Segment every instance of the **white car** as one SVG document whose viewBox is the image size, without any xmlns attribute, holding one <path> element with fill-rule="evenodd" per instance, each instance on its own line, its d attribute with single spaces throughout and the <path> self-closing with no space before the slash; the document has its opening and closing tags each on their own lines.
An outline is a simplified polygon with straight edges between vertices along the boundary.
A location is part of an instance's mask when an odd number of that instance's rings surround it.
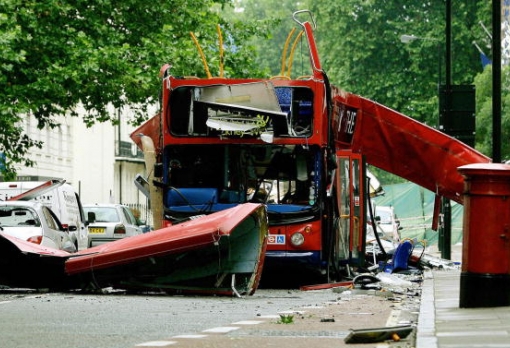
<svg viewBox="0 0 510 348">
<path fill-rule="evenodd" d="M 76 248 L 69 235 L 69 231 L 63 227 L 61 223 L 53 211 L 41 203 L 30 201 L 0 201 L 0 233 L 8 235 L 30 242 L 44 246 L 69 252 L 75 252 Z"/>
<path fill-rule="evenodd" d="M 383 233 L 385 239 L 396 242 L 400 242 L 400 231 L 402 228 L 392 206 L 375 206 L 375 219 L 378 233 Z"/>
<path fill-rule="evenodd" d="M 89 247 L 95 246 L 127 237 L 142 234 L 142 230 L 129 207 L 119 204 L 85 204 L 83 207 L 88 224 Z"/>
<path fill-rule="evenodd" d="M 79 251 L 88 247 L 88 239 L 86 225 L 86 220 L 83 211 L 79 195 L 70 184 L 66 183 L 65 180 L 55 179 L 47 181 L 29 181 L 7 182 L 0 182 L 0 200 L 10 200 L 15 197 L 20 201 L 37 201 L 44 204 L 54 212 L 63 226 L 69 230 L 69 236 Z"/>
</svg>

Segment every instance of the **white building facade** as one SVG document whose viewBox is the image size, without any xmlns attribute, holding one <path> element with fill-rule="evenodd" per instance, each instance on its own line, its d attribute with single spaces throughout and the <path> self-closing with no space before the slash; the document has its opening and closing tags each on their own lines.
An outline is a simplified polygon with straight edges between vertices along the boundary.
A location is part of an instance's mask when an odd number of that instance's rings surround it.
<svg viewBox="0 0 510 348">
<path fill-rule="evenodd" d="M 35 162 L 34 167 L 17 166 L 18 181 L 44 181 L 52 179 L 62 179 L 71 184 L 79 195 L 83 204 L 94 203 L 118 203 L 125 204 L 140 211 L 142 220 L 152 221 L 148 209 L 148 200 L 135 186 L 133 181 L 137 173 L 145 176 L 145 167 L 142 153 L 135 145 L 128 135 L 135 129 L 129 123 L 131 113 L 130 109 L 112 110 L 120 125 L 114 125 L 110 122 L 96 124 L 91 127 L 87 128 L 81 117 L 62 117 L 57 120 L 61 125 L 53 129 L 46 127 L 41 130 L 37 128 L 37 120 L 32 116 L 26 116 L 24 123 L 24 128 L 27 135 L 34 140 L 39 140 L 43 142 L 42 149 L 32 148 L 29 158 Z"/>
</svg>

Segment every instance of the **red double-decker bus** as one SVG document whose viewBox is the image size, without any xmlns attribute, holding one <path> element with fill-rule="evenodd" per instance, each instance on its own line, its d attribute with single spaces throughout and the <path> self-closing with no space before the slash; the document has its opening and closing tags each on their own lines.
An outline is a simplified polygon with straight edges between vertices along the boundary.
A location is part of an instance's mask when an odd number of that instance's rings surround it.
<svg viewBox="0 0 510 348">
<path fill-rule="evenodd" d="M 198 215 L 207 214 L 247 202 L 260 202 L 267 206 L 270 231 L 264 267 L 296 266 L 326 273 L 331 270 L 338 272 L 341 264 L 361 263 L 364 253 L 364 215 L 362 202 L 365 191 L 361 156 L 348 153 L 338 156 L 332 133 L 332 109 L 331 90 L 326 77 L 320 66 L 313 36 L 313 23 L 297 21 L 307 39 L 310 50 L 311 67 L 309 76 L 294 79 L 289 76 L 279 76 L 271 79 L 193 78 L 173 77 L 168 66 L 162 67 L 162 96 L 160 113 L 133 133 L 132 137 L 146 152 L 154 144 L 149 160 L 148 173 L 154 163 L 156 167 L 153 179 L 151 203 L 158 224 L 173 224 Z"/>
<path fill-rule="evenodd" d="M 469 163 L 489 160 L 458 141 L 380 105 L 332 86 L 321 66 L 313 34 L 314 22 L 297 20 L 300 11 L 293 16 L 308 43 L 310 62 L 310 75 L 292 78 L 290 70 L 292 54 L 286 56 L 289 40 L 284 49 L 282 75 L 271 79 L 241 79 L 217 77 L 199 78 L 174 77 L 168 64 L 161 69 L 162 92 L 160 112 L 133 133 L 132 138 L 145 152 L 147 176 L 138 181 L 151 200 L 155 228 L 228 208 L 248 202 L 259 202 L 266 205 L 269 223 L 269 234 L 264 268 L 290 267 L 295 266 L 302 270 L 309 269 L 328 276 L 328 280 L 338 279 L 353 267 L 365 267 L 365 250 L 366 202 L 369 184 L 366 178 L 365 161 L 417 183 L 443 196 L 459 200 L 463 180 L 454 168 Z"/>
</svg>

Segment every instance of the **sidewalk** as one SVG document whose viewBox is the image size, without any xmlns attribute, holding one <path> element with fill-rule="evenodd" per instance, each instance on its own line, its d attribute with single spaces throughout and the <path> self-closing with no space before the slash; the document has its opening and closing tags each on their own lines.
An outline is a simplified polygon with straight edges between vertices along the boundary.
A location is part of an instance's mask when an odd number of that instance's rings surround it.
<svg viewBox="0 0 510 348">
<path fill-rule="evenodd" d="M 416 340 L 416 348 L 477 347 L 489 348 L 494 347 L 510 347 L 510 307 L 468 308 L 459 308 L 460 284 L 460 269 L 458 270 L 434 270 L 425 272 L 425 279 L 423 284 Z M 452 251 L 452 262 L 459 255 Z M 480 296 L 485 296 L 481 292 Z"/>
</svg>

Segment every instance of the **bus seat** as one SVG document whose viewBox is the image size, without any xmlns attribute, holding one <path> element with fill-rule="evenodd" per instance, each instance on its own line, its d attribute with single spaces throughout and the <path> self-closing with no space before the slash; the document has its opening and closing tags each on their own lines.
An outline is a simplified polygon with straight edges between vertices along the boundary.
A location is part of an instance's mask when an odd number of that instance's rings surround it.
<svg viewBox="0 0 510 348">
<path fill-rule="evenodd" d="M 268 213 L 286 213 L 299 212 L 307 210 L 311 208 L 311 206 L 305 205 L 306 206 L 301 205 L 285 204 L 269 204 L 268 203 L 267 208 Z"/>
<path fill-rule="evenodd" d="M 218 202 L 218 190 L 215 188 L 179 188 L 175 189 L 171 189 L 167 194 L 167 206 L 176 206 L 199 205 L 214 204 Z"/>
<path fill-rule="evenodd" d="M 409 269 L 409 264 L 408 266 L 409 259 L 413 251 L 414 247 L 413 243 L 409 240 L 405 240 L 400 243 L 394 253 L 392 258 L 389 263 L 385 267 L 385 272 L 390 273 L 394 273 L 400 271 L 404 271 Z"/>
<path fill-rule="evenodd" d="M 282 111 L 285 112 L 289 112 L 292 101 L 292 88 L 288 87 L 277 87 L 279 88 L 275 88 L 275 92 Z"/>
</svg>

